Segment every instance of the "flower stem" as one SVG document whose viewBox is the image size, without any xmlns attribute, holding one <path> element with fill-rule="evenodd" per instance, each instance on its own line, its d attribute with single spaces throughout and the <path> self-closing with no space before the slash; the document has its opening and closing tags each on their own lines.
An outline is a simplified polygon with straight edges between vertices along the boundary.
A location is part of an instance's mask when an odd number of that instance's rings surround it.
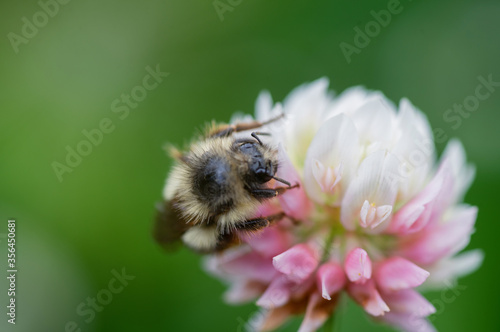
<svg viewBox="0 0 500 332">
<path fill-rule="evenodd" d="M 324 326 L 324 331 L 327 332 L 335 332 L 335 313 L 333 312 L 326 322 Z"/>
<path fill-rule="evenodd" d="M 324 244 L 321 260 L 321 262 L 324 262 L 328 260 L 330 255 L 330 251 L 334 240 L 336 236 L 342 234 L 342 230 L 337 226 L 335 225 L 331 227 L 331 228 L 325 243 Z"/>
</svg>

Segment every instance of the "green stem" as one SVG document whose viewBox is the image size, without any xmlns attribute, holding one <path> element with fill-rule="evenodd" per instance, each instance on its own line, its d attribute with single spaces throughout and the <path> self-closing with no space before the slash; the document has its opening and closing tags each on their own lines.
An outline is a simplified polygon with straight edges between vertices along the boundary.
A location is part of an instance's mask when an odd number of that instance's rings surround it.
<svg viewBox="0 0 500 332">
<path fill-rule="evenodd" d="M 327 260 L 329 255 L 332 242 L 335 236 L 336 231 L 334 227 L 332 227 L 325 243 L 324 249 L 322 255 L 321 261 L 323 262 Z"/>
<path fill-rule="evenodd" d="M 335 332 L 335 328 L 336 326 L 335 321 L 336 323 L 335 315 L 334 311 L 332 314 L 325 323 L 324 326 L 324 331 L 327 332 Z"/>
<path fill-rule="evenodd" d="M 329 258 L 330 251 L 333 241 L 334 240 L 336 236 L 340 235 L 344 232 L 343 231 L 338 225 L 333 225 L 331 228 L 325 243 L 324 246 L 322 255 L 321 262 L 326 262 Z"/>
</svg>

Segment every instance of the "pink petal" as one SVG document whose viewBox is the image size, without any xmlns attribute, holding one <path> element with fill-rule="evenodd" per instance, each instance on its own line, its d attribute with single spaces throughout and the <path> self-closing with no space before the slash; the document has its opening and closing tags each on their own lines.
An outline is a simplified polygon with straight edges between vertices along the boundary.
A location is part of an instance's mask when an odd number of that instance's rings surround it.
<svg viewBox="0 0 500 332">
<path fill-rule="evenodd" d="M 344 266 L 346 274 L 348 279 L 352 282 L 363 284 L 369 279 L 371 278 L 372 270 L 372 264 L 370 259 L 366 251 L 360 248 L 355 248 L 349 252 L 345 259 Z"/>
<path fill-rule="evenodd" d="M 332 262 L 324 263 L 318 270 L 317 275 L 317 284 L 318 288 L 322 295 L 323 299 L 331 300 L 331 296 L 341 290 L 345 286 L 346 278 L 344 272 L 340 265 Z"/>
<path fill-rule="evenodd" d="M 425 317 L 430 315 L 436 312 L 436 310 L 432 304 L 424 297 L 418 292 L 412 289 L 406 289 L 395 292 L 390 292 L 381 294 L 390 308 L 392 312 L 408 313 L 413 314 L 419 317 Z"/>
<path fill-rule="evenodd" d="M 256 302 L 257 305 L 265 308 L 270 309 L 277 307 L 281 307 L 289 301 L 294 283 L 285 276 L 281 275 L 274 279 L 260 298 Z"/>
<path fill-rule="evenodd" d="M 402 313 L 388 312 L 382 319 L 382 320 L 403 330 L 407 332 L 435 332 L 437 331 L 431 323 L 426 319 L 422 318 L 410 313 Z"/>
<path fill-rule="evenodd" d="M 227 278 L 232 280 L 237 279 L 251 279 L 264 282 L 270 282 L 276 274 L 276 271 L 273 266 L 270 258 L 263 257 L 255 252 L 251 252 L 234 257 L 223 258 L 216 260 L 216 269 L 218 270 L 218 274 L 222 273 Z"/>
<path fill-rule="evenodd" d="M 374 229 L 379 225 L 389 218 L 391 215 L 393 207 L 390 205 L 376 206 L 372 204 L 367 200 L 365 200 L 361 209 L 360 214 L 360 225 L 364 228 L 369 227 L 372 229 Z"/>
<path fill-rule="evenodd" d="M 373 280 L 369 280 L 364 284 L 350 283 L 348 286 L 348 291 L 351 297 L 364 308 L 367 313 L 373 316 L 381 316 L 390 311 L 389 307 L 387 305 L 382 298 L 375 287 Z"/>
<path fill-rule="evenodd" d="M 227 303 L 234 304 L 239 304 L 247 302 L 253 300 L 262 294 L 263 289 L 266 288 L 262 284 L 254 282 L 248 281 L 242 282 L 236 282 L 232 283 L 230 287 L 224 294 L 224 299 Z"/>
<path fill-rule="evenodd" d="M 452 198 L 456 181 L 458 180 L 453 177 L 452 169 L 453 167 L 449 158 L 445 158 L 440 165 L 438 170 L 438 174 L 443 172 L 443 182 L 442 187 L 439 193 L 436 197 L 434 201 L 432 210 L 427 227 L 429 227 L 439 222 L 445 211 L 449 208 L 452 203 L 453 198 Z"/>
<path fill-rule="evenodd" d="M 304 318 L 299 328 L 298 332 L 314 332 L 318 330 L 324 323 L 329 317 L 337 301 L 327 301 L 322 298 L 317 292 L 311 294 L 309 300 Z"/>
<path fill-rule="evenodd" d="M 330 194 L 334 194 L 334 190 L 336 186 L 342 178 L 343 165 L 341 161 L 334 170 L 332 167 L 325 167 L 321 161 L 314 159 L 312 165 L 313 169 L 312 171 L 315 179 L 323 192 Z"/>
<path fill-rule="evenodd" d="M 309 276 L 310 277 L 303 281 L 297 284 L 297 282 L 295 285 L 292 290 L 292 297 L 294 300 L 301 299 L 307 296 L 311 291 L 314 287 L 316 283 L 316 277 L 314 273 Z"/>
<path fill-rule="evenodd" d="M 468 242 L 469 236 L 472 232 L 477 215 L 477 207 L 469 207 L 461 209 L 448 223 L 434 226 L 415 238 L 401 243 L 401 253 L 406 257 L 420 264 L 429 265 L 448 255 L 452 254 L 462 249 Z"/>
<path fill-rule="evenodd" d="M 265 257 L 273 257 L 284 251 L 290 247 L 291 237 L 290 239 L 290 234 L 286 232 L 278 227 L 272 226 L 265 229 L 257 234 L 246 235 L 245 240 L 250 246 L 254 250 L 260 254 Z"/>
<path fill-rule="evenodd" d="M 281 207 L 276 202 L 272 200 L 268 201 L 267 201 L 262 204 L 260 204 L 256 212 L 253 216 L 254 218 L 258 218 L 258 217 L 271 215 L 276 214 L 282 211 Z"/>
<path fill-rule="evenodd" d="M 414 198 L 400 209 L 394 216 L 387 230 L 388 233 L 407 234 L 417 232 L 428 224 L 437 195 L 441 192 L 443 186 L 443 182 L 446 175 L 447 168 L 442 168 L 422 191 Z"/>
<path fill-rule="evenodd" d="M 305 244 L 298 244 L 285 252 L 273 258 L 273 264 L 276 269 L 286 275 L 292 280 L 296 282 L 301 282 L 308 278 L 318 265 L 319 260 L 318 253 L 307 245 Z"/>
<path fill-rule="evenodd" d="M 293 185 L 297 183 L 301 186 L 290 190 L 279 196 L 279 200 L 284 212 L 289 216 L 299 220 L 306 218 L 309 214 L 312 208 L 312 203 L 308 198 L 306 194 L 299 175 L 295 169 L 282 145 L 280 145 L 278 149 L 279 166 L 277 176 L 288 181 Z"/>
<path fill-rule="evenodd" d="M 288 304 L 286 306 L 274 308 L 266 311 L 262 310 L 253 315 L 247 324 L 245 329 L 241 329 L 241 331 L 256 331 L 263 332 L 274 331 L 277 329 L 289 319 L 292 317 L 293 313 Z"/>
<path fill-rule="evenodd" d="M 416 287 L 422 284 L 426 280 L 430 273 L 422 269 L 413 263 L 401 257 L 392 257 L 378 264 L 375 270 L 375 278 L 379 287 L 387 291 L 394 291 Z"/>
</svg>

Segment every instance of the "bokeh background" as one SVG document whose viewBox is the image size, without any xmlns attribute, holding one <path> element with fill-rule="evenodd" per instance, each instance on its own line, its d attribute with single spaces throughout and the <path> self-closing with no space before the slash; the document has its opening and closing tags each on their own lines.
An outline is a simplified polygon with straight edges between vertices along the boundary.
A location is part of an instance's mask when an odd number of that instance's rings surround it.
<svg viewBox="0 0 500 332">
<path fill-rule="evenodd" d="M 252 304 L 236 307 L 225 305 L 220 297 L 225 286 L 202 271 L 200 257 L 184 249 L 167 255 L 153 243 L 150 234 L 155 202 L 159 200 L 170 162 L 161 148 L 166 141 L 182 145 L 205 120 L 227 121 L 235 111 L 252 112 L 258 92 L 267 88 L 278 102 L 296 85 L 326 76 L 337 93 L 355 84 L 382 91 L 395 102 L 406 96 L 427 114 L 433 128 L 442 128 L 448 137 L 460 138 L 479 173 L 465 201 L 480 207 L 477 227 L 469 248 L 483 248 L 486 258 L 481 270 L 459 281 L 465 290 L 431 319 L 440 331 L 499 331 L 500 285 L 498 281 L 500 156 L 499 149 L 500 87 L 455 129 L 443 117 L 445 111 L 474 93 L 480 75 L 500 82 L 500 2 L 479 0 L 401 1 L 402 9 L 348 64 L 339 46 L 343 42 L 353 44 L 356 26 L 361 28 L 374 19 L 369 11 L 387 9 L 389 1 L 307 1 L 221 0 L 229 9 L 219 16 L 212 1 L 124 0 L 72 0 L 58 6 L 57 12 L 44 23 L 40 3 L 33 1 L 2 1 L 0 7 L 0 248 L 0 276 L 6 274 L 6 219 L 17 218 L 18 288 L 17 325 L 6 323 L 7 282 L 0 277 L 1 331 L 65 331 L 66 322 L 74 321 L 82 331 L 242 331 L 242 323 L 257 309 Z M 51 166 L 54 161 L 64 163 L 67 145 L 73 148 L 84 138 L 82 131 L 96 129 L 103 118 L 110 118 L 115 128 L 60 182 Z M 87 323 L 76 311 L 79 305 L 108 286 L 114 272 L 124 270 L 135 278 Z M 142 83 L 147 67 L 170 73 L 122 120 L 112 109 L 113 101 Z M 336 322 L 341 331 L 391 331 L 372 323 L 350 303 Z M 12 35 L 23 36 L 24 17 L 32 23 L 34 14 L 40 26 L 37 32 L 24 28 L 30 37 L 13 47 Z M 300 321 L 295 319 L 281 331 L 295 331 Z M 429 300 L 440 299 L 440 293 L 426 293 Z M 440 152 L 446 144 L 437 143 Z"/>
</svg>

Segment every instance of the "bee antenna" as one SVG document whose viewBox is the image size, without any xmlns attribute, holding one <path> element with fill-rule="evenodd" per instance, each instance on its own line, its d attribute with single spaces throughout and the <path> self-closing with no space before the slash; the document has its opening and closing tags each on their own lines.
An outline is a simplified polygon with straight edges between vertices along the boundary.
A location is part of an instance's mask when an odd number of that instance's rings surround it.
<svg viewBox="0 0 500 332">
<path fill-rule="evenodd" d="M 275 179 L 275 180 L 285 184 L 289 186 L 290 188 L 291 184 L 287 181 L 278 177 L 273 176 L 272 178 Z"/>
</svg>

